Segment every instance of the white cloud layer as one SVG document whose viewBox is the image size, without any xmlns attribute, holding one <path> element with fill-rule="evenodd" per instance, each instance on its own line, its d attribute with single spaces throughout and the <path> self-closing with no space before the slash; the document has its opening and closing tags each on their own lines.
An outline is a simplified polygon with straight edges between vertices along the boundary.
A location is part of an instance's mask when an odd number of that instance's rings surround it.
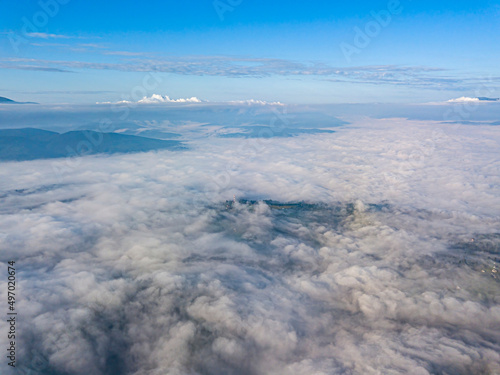
<svg viewBox="0 0 500 375">
<path fill-rule="evenodd" d="M 164 96 L 156 94 L 154 94 L 149 97 L 144 97 L 140 100 L 137 102 L 142 103 L 148 104 L 155 103 L 178 103 L 193 102 L 197 103 L 201 102 L 201 100 L 195 97 L 188 98 L 172 99 L 168 96 Z"/>
<path fill-rule="evenodd" d="M 132 103 L 137 104 L 151 104 L 174 103 L 197 103 L 208 102 L 200 100 L 196 97 L 186 98 L 172 99 L 168 96 L 164 96 L 157 94 L 153 94 L 148 97 L 146 96 L 139 100 L 134 102 L 135 101 L 124 100 L 116 102 L 108 102 L 96 103 L 99 104 L 130 104 Z M 284 105 L 280 102 L 269 102 L 261 100 L 250 99 L 248 100 L 238 100 L 223 102 L 222 103 L 232 104 L 255 105 Z"/>
<path fill-rule="evenodd" d="M 53 160 L 3 164 L 0 170 L 0 259 L 5 270 L 7 261 L 15 258 L 21 291 L 17 308 L 23 313 L 18 357 L 37 374 L 317 374 L 495 374 L 500 372 L 500 298 L 497 259 L 500 243 L 500 174 L 498 156 L 500 137 L 495 127 L 479 126 L 469 127 L 401 120 L 368 120 L 332 134 L 252 140 L 210 138 L 193 141 L 191 150 L 183 152 L 160 152 L 67 160 L 64 174 L 53 173 Z M 310 202 L 301 206 L 279 207 L 264 204 L 224 203 L 234 197 Z M 6 302 L 6 282 L 1 280 L 0 298 Z M 0 332 L 7 332 L 7 322 L 1 320 Z M 5 335 L 0 335 L 0 348 L 7 345 Z"/>
<path fill-rule="evenodd" d="M 99 104 L 127 104 L 131 103 L 146 104 L 151 104 L 174 103 L 199 103 L 203 101 L 195 97 L 187 98 L 172 99 L 168 96 L 164 96 L 157 94 L 153 94 L 149 97 L 145 96 L 141 99 L 135 102 L 126 100 L 119 101 L 114 103 L 110 102 L 96 103 Z"/>
<path fill-rule="evenodd" d="M 473 102 L 478 102 L 480 101 L 479 98 L 473 97 L 461 97 L 457 98 L 448 100 L 449 103 L 456 103 Z"/>
<path fill-rule="evenodd" d="M 496 102 L 500 99 L 496 98 L 478 97 L 458 97 L 460 98 L 453 99 L 446 101 L 449 103 L 467 103 L 471 102 L 475 103 L 480 102 Z"/>
</svg>

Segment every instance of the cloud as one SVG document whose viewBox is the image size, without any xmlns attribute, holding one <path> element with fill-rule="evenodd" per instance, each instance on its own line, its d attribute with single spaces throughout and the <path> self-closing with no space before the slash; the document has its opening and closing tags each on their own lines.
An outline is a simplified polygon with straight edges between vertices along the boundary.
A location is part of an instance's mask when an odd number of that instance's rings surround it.
<svg viewBox="0 0 500 375">
<path fill-rule="evenodd" d="M 26 65 L 18 66 L 14 67 L 10 65 L 0 64 L 0 68 L 3 69 L 15 69 L 19 70 L 38 71 L 52 72 L 61 73 L 72 73 L 74 72 L 70 70 L 53 67 L 42 66 L 30 65 Z"/>
<path fill-rule="evenodd" d="M 461 98 L 451 99 L 446 102 L 451 103 L 462 103 L 473 102 L 477 102 L 481 101 L 477 98 L 465 97 L 459 97 Z"/>
<path fill-rule="evenodd" d="M 144 97 L 137 102 L 146 104 L 157 103 L 197 103 L 201 102 L 201 100 L 195 97 L 187 98 L 172 99 L 168 96 L 164 96 L 156 94 L 154 94 L 149 97 Z"/>
<path fill-rule="evenodd" d="M 92 43 L 79 43 L 78 46 L 86 48 L 101 49 L 107 49 L 108 47 L 104 45 L 100 44 Z"/>
<path fill-rule="evenodd" d="M 207 101 L 201 100 L 196 97 L 186 98 L 172 99 L 168 96 L 164 96 L 159 94 L 153 94 L 148 97 L 146 96 L 136 102 L 125 100 L 114 102 L 102 102 L 96 104 L 128 104 L 132 103 L 139 104 L 152 104 L 175 103 L 210 103 Z M 223 102 L 217 102 L 220 104 L 248 105 L 250 106 L 255 105 L 278 105 L 282 106 L 284 103 L 276 102 L 266 102 L 268 101 L 249 99 L 251 100 L 238 100 Z"/>
<path fill-rule="evenodd" d="M 116 51 L 108 50 L 108 46 L 102 44 L 92 43 L 81 43 L 73 44 L 63 43 L 41 42 L 35 43 L 29 43 L 33 46 L 42 47 L 53 47 L 66 50 L 64 51 L 83 52 L 89 52 L 98 53 L 102 55 L 113 56 L 135 57 L 140 56 L 146 56 L 147 54 L 142 52 L 120 51 Z M 75 37 L 57 36 L 59 35 L 48 34 L 36 33 L 36 35 L 40 34 L 39 38 L 48 39 L 52 37 L 56 37 L 68 39 L 74 38 Z M 32 37 L 32 34 L 28 35 Z"/>
<path fill-rule="evenodd" d="M 26 37 L 27 36 L 31 38 L 50 39 L 69 39 L 74 37 L 63 35 L 58 34 L 54 34 L 39 32 L 34 32 L 32 33 L 26 33 Z"/>
<path fill-rule="evenodd" d="M 30 43 L 30 45 L 40 47 L 55 47 L 70 48 L 70 45 L 62 43 L 43 42 L 38 42 L 36 43 Z"/>
<path fill-rule="evenodd" d="M 116 102 L 108 102 L 96 103 L 99 104 L 127 104 L 131 103 L 142 104 L 151 104 L 174 103 L 201 103 L 202 101 L 196 97 L 186 98 L 172 99 L 168 96 L 164 96 L 157 94 L 153 94 L 149 97 L 146 96 L 139 100 L 135 102 L 124 100 Z"/>
<path fill-rule="evenodd" d="M 496 98 L 490 98 L 480 97 L 482 98 L 474 97 L 458 97 L 460 98 L 452 99 L 451 99 L 446 102 L 451 103 L 459 103 L 478 102 L 494 102 L 499 100 Z"/>
<path fill-rule="evenodd" d="M 144 55 L 144 53 L 138 52 L 120 51 L 107 51 L 102 53 L 105 55 L 109 55 L 124 56 L 140 56 Z"/>
<path fill-rule="evenodd" d="M 284 104 L 280 102 L 269 102 L 261 100 L 250 99 L 248 100 L 241 100 L 229 101 L 228 103 L 240 104 L 253 105 L 276 105 L 283 106 Z"/>
<path fill-rule="evenodd" d="M 261 78 L 275 76 L 292 76 L 313 77 L 331 82 L 342 83 L 379 84 L 416 87 L 425 89 L 454 90 L 476 89 L 489 85 L 494 85 L 500 83 L 500 77 L 479 78 L 459 76 L 450 76 L 445 69 L 433 67 L 386 65 L 376 65 L 352 67 L 336 67 L 321 63 L 308 63 L 282 59 L 262 58 L 245 58 L 221 56 L 182 56 L 160 59 L 144 58 L 138 58 L 125 62 L 106 62 L 64 61 L 14 58 L 3 58 L 7 62 L 12 62 L 12 69 L 23 66 L 24 61 L 35 62 L 39 65 L 47 65 L 53 67 L 79 69 L 114 70 L 132 72 L 162 72 L 183 75 Z M 108 55 L 137 56 L 134 52 L 108 51 Z"/>
<path fill-rule="evenodd" d="M 17 356 L 36 373 L 107 374 L 111 373 L 206 374 L 334 374 L 405 373 L 492 374 L 500 371 L 500 315 L 496 258 L 500 244 L 500 182 L 497 168 L 499 133 L 492 127 L 457 128 L 451 124 L 397 119 L 368 119 L 330 134 L 251 140 L 224 139 L 207 136 L 192 139 L 190 151 L 70 159 L 56 165 L 46 161 L 3 164 L 0 186 L 0 262 L 15 259 L 23 289 L 16 306 L 30 324 L 21 328 Z M 7 281 L 1 280 L 0 297 L 6 301 Z M 7 323 L 0 320 L 0 331 L 6 332 Z M 0 335 L 0 345 L 5 348 L 6 336 Z"/>
</svg>

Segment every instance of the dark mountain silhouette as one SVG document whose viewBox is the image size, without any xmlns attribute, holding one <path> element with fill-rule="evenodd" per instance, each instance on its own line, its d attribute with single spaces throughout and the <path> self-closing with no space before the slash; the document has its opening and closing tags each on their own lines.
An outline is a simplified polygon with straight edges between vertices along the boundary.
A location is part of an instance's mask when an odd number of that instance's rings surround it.
<svg viewBox="0 0 500 375">
<path fill-rule="evenodd" d="M 31 102 L 17 102 L 11 99 L 4 97 L 0 97 L 0 104 L 37 104 L 39 103 Z"/>
<path fill-rule="evenodd" d="M 172 140 L 162 140 L 130 135 L 111 133 L 102 133 L 88 130 L 80 131 L 71 131 L 63 134 L 34 128 L 25 128 L 21 129 L 10 129 L 0 130 L 0 160 L 7 161 L 18 161 L 40 159 L 68 157 L 102 154 L 145 152 L 155 150 L 180 150 L 185 148 L 181 142 Z"/>
</svg>

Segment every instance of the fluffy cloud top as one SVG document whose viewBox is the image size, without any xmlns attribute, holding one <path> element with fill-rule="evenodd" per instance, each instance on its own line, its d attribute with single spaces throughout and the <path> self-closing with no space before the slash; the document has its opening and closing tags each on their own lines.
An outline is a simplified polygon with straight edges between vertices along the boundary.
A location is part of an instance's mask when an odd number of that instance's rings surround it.
<svg viewBox="0 0 500 375">
<path fill-rule="evenodd" d="M 475 97 L 474 97 L 458 97 L 460 98 L 453 99 L 446 101 L 449 103 L 458 103 L 477 102 L 495 102 L 499 100 L 498 98 Z"/>
<path fill-rule="evenodd" d="M 470 102 L 478 102 L 480 101 L 479 98 L 473 97 L 458 97 L 460 98 L 452 99 L 448 100 L 449 103 L 453 103 Z"/>
<path fill-rule="evenodd" d="M 309 374 L 493 374 L 500 373 L 500 307 L 497 256 L 500 244 L 500 175 L 497 161 L 500 137 L 494 126 L 469 127 L 401 120 L 371 120 L 328 134 L 283 138 L 242 140 L 205 137 L 194 140 L 189 151 L 69 159 L 54 174 L 53 161 L 39 161 L 3 164 L 0 170 L 0 260 L 5 270 L 7 261 L 15 259 L 22 291 L 17 305 L 27 323 L 20 325 L 19 352 L 22 370 L 40 374 Z M 0 298 L 6 301 L 6 280 L 0 281 Z M 290 206 L 260 201 L 303 202 Z M 0 347 L 7 347 L 6 335 L 0 335 Z M 7 332 L 7 322 L 1 320 L 0 332 Z"/>
<path fill-rule="evenodd" d="M 128 104 L 132 103 L 145 104 L 151 104 L 174 103 L 198 103 L 207 102 L 201 100 L 196 97 L 186 98 L 172 99 L 168 96 L 164 96 L 157 94 L 153 94 L 148 97 L 146 96 L 139 100 L 135 102 L 126 100 L 119 101 L 114 103 L 109 102 L 97 103 L 100 104 Z M 283 103 L 277 102 L 269 102 L 261 100 L 249 99 L 251 100 L 233 100 L 235 101 L 221 102 L 227 104 L 260 105 L 283 105 Z"/>
<path fill-rule="evenodd" d="M 172 99 L 168 96 L 164 96 L 156 94 L 154 94 L 149 97 L 144 97 L 137 102 L 139 103 L 143 103 L 147 104 L 154 103 L 184 103 L 188 102 L 193 103 L 197 103 L 201 102 L 201 100 L 195 97 L 187 98 Z"/>
<path fill-rule="evenodd" d="M 130 103 L 149 104 L 176 103 L 199 103 L 203 101 L 195 97 L 187 98 L 172 99 L 168 96 L 164 96 L 157 94 L 153 94 L 149 97 L 145 96 L 141 99 L 135 102 L 126 100 L 119 101 L 114 104 L 128 104 Z M 110 102 L 105 102 L 103 103 L 97 103 L 100 104 L 113 104 Z"/>
</svg>

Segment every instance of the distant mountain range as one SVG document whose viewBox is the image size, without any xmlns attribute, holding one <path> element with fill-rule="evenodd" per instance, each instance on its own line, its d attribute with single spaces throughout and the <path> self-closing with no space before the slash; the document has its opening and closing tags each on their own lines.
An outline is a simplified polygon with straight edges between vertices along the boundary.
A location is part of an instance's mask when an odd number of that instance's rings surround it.
<svg viewBox="0 0 500 375">
<path fill-rule="evenodd" d="M 4 97 L 0 97 L 0 104 L 37 104 L 39 103 L 31 102 L 17 102 L 11 99 Z"/>
<path fill-rule="evenodd" d="M 483 97 L 478 97 L 479 101 L 499 101 L 499 98 L 495 98 Z"/>
<path fill-rule="evenodd" d="M 128 153 L 145 152 L 155 150 L 180 150 L 185 148 L 181 142 L 173 140 L 162 140 L 130 135 L 111 133 L 102 133 L 88 130 L 67 132 L 62 134 L 50 131 L 32 128 L 25 128 L 21 129 L 10 129 L 0 130 L 0 161 L 20 161 L 41 159 L 71 157 L 98 154 Z"/>
</svg>

